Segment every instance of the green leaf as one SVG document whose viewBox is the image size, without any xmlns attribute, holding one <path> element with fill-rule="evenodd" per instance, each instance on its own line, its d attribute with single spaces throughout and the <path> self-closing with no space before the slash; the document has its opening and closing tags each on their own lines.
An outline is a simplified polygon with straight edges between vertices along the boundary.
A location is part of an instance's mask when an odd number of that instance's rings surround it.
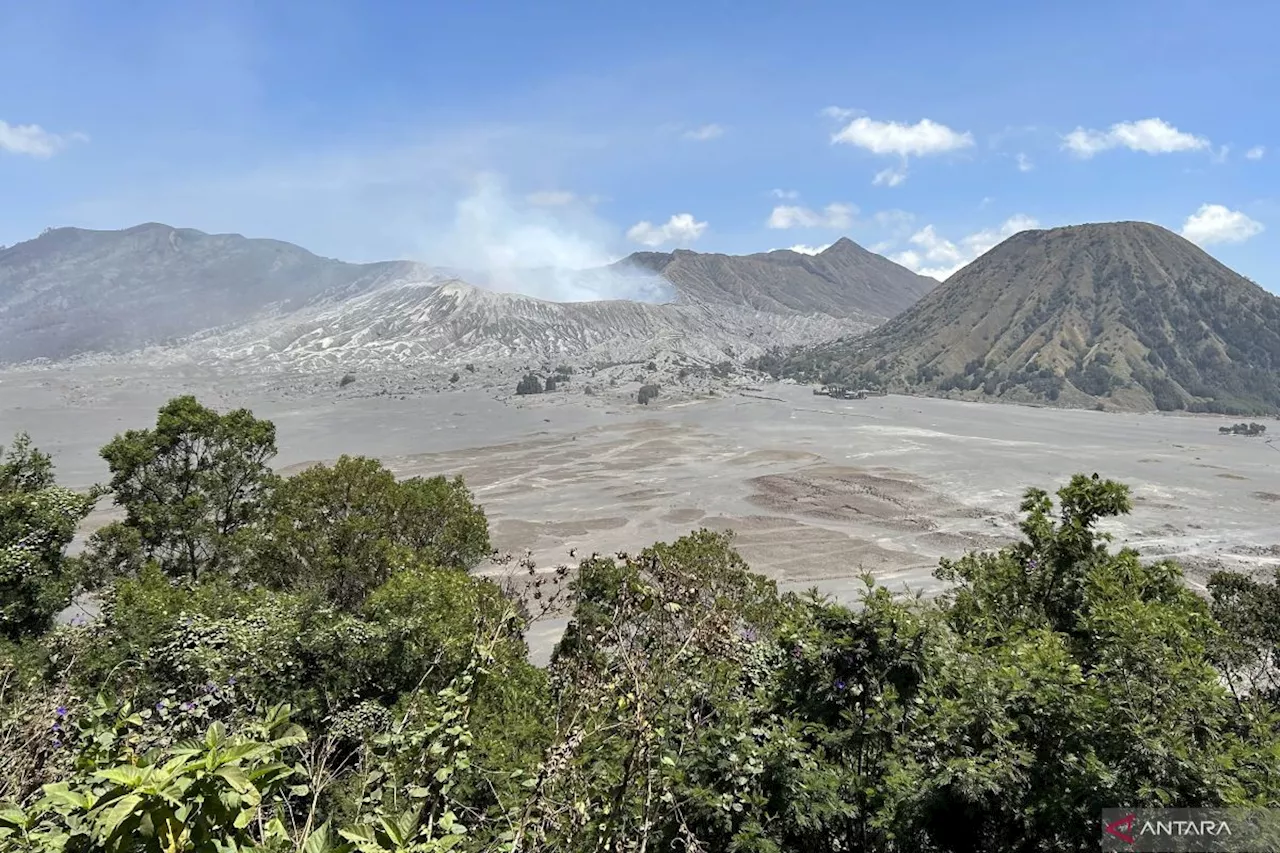
<svg viewBox="0 0 1280 853">
<path fill-rule="evenodd" d="M 97 822 L 103 835 L 109 836 L 115 833 L 122 823 L 129 819 L 144 801 L 144 796 L 133 792 L 110 803 L 108 808 L 98 813 Z M 102 809 L 102 805 L 108 804 L 102 804 L 97 808 Z"/>
<path fill-rule="evenodd" d="M 238 792 L 242 794 L 257 790 L 240 766 L 228 765 L 219 768 L 215 771 L 215 775 L 223 779 Z"/>
<path fill-rule="evenodd" d="M 131 789 L 139 787 L 145 779 L 144 771 L 137 767 L 126 765 L 96 771 L 93 776 Z"/>
</svg>

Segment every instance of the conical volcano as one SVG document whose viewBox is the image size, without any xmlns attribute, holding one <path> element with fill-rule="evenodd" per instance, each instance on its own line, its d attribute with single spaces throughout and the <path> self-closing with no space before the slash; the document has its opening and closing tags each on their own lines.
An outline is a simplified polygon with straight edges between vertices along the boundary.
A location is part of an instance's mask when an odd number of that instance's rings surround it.
<svg viewBox="0 0 1280 853">
<path fill-rule="evenodd" d="M 1135 410 L 1154 409 L 1250 414 L 1280 411 L 1280 299 L 1230 269 L 1181 236 L 1149 223 L 1119 222 L 1020 232 L 979 257 L 902 314 L 866 335 L 790 354 L 779 371 L 799 378 L 874 386 L 923 394 Z"/>
</svg>

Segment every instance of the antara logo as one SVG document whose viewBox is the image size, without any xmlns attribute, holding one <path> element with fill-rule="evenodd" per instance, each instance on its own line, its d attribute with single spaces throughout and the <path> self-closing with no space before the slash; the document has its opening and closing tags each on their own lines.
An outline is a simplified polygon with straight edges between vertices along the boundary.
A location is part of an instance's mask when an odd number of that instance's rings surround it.
<svg viewBox="0 0 1280 853">
<path fill-rule="evenodd" d="M 1103 828 L 1104 833 L 1128 845 L 1138 845 L 1140 838 L 1153 840 L 1162 837 L 1207 836 L 1213 837 L 1232 836 L 1232 831 L 1227 819 L 1169 819 L 1166 812 L 1155 819 L 1144 817 L 1140 821 L 1135 812 L 1129 812 L 1113 820 L 1105 822 Z"/>
<path fill-rule="evenodd" d="M 1128 844 L 1135 844 L 1135 838 L 1132 833 L 1136 817 L 1134 813 L 1129 814 L 1104 826 L 1104 832 L 1117 838 Z"/>
</svg>

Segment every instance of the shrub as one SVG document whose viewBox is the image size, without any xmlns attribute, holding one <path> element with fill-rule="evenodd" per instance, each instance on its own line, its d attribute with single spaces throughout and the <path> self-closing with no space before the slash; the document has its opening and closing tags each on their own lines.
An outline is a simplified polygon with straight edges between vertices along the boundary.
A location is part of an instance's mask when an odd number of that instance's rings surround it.
<svg viewBox="0 0 1280 853">
<path fill-rule="evenodd" d="M 528 373 L 525 377 L 521 379 L 517 385 L 515 394 L 519 395 L 526 395 L 543 393 L 543 385 L 538 376 L 532 373 Z"/>
</svg>

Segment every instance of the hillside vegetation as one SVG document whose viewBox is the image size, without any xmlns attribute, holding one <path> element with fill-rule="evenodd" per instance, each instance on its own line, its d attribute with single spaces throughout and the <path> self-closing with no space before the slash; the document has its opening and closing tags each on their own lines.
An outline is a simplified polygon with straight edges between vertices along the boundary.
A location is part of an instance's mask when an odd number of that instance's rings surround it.
<svg viewBox="0 0 1280 853">
<path fill-rule="evenodd" d="M 1122 222 L 1021 232 L 965 267 L 907 311 L 864 336 L 767 356 L 759 364 L 776 375 L 936 395 L 1082 406 L 1250 414 L 1280 411 L 1280 299 L 1229 269 L 1183 238 L 1150 223 Z"/>
<path fill-rule="evenodd" d="M 740 559 L 727 536 L 703 531 L 632 554 L 592 555 L 570 572 L 512 566 L 532 576 L 524 599 L 468 572 L 489 553 L 486 517 L 461 481 L 442 476 L 398 481 L 374 459 L 344 458 L 283 479 L 271 473 L 275 428 L 244 410 L 221 415 L 183 397 L 162 408 L 154 428 L 126 431 L 102 450 L 124 520 L 97 532 L 80 558 L 65 550 L 96 497 L 58 487 L 49 458 L 21 437 L 0 460 L 0 806 L 0 851 L 662 851 L 1073 851 L 1099 849 L 1098 811 L 1109 806 L 1280 806 L 1280 684 L 1276 683 L 1280 591 L 1240 576 L 1216 575 L 1208 602 L 1186 589 L 1176 565 L 1109 548 L 1096 523 L 1130 509 L 1128 489 L 1094 475 L 1075 477 L 1052 497 L 1033 488 L 1023 503 L 1022 541 L 1003 550 L 943 562 L 936 572 L 953 590 L 936 602 L 897 598 L 870 583 L 861 608 L 848 608 L 815 595 L 782 595 Z M 568 608 L 569 626 L 547 670 L 527 662 L 528 609 L 554 599 Z M 53 618 L 78 590 L 97 590 L 104 608 L 93 623 L 54 626 Z"/>
</svg>

